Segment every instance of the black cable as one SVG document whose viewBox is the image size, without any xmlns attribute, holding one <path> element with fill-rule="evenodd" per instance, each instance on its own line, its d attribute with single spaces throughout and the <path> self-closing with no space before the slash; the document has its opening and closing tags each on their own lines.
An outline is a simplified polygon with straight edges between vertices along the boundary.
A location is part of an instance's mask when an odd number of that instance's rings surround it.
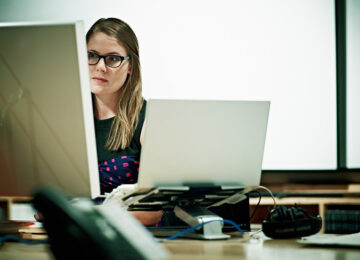
<svg viewBox="0 0 360 260">
<path fill-rule="evenodd" d="M 253 191 L 256 192 L 257 192 L 259 197 L 259 200 L 256 206 L 255 207 L 255 208 L 252 213 L 250 217 L 250 223 L 252 219 L 256 212 L 259 207 L 261 200 L 262 197 L 260 192 L 256 190 Z"/>
</svg>

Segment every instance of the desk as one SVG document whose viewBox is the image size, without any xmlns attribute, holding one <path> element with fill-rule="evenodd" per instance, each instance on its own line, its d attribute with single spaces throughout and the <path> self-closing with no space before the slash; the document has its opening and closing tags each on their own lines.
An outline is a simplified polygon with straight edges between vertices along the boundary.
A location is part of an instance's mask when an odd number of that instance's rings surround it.
<svg viewBox="0 0 360 260">
<path fill-rule="evenodd" d="M 353 248 L 312 247 L 296 243 L 295 239 L 285 240 L 258 240 L 254 239 L 246 242 L 238 238 L 233 238 L 228 240 L 212 241 L 205 241 L 185 239 L 177 239 L 165 242 L 164 245 L 172 254 L 169 260 L 177 260 L 184 259 L 189 260 L 206 259 L 218 259 L 233 260 L 250 259 L 254 260 L 259 259 L 270 260 L 268 259 L 291 260 L 304 260 L 308 259 L 325 260 L 344 260 L 360 259 L 360 250 Z M 54 260 L 49 251 L 49 245 L 28 245 L 12 242 L 6 242 L 0 249 L 0 260 L 11 259 L 15 260 L 19 259 L 34 260 Z"/>
</svg>

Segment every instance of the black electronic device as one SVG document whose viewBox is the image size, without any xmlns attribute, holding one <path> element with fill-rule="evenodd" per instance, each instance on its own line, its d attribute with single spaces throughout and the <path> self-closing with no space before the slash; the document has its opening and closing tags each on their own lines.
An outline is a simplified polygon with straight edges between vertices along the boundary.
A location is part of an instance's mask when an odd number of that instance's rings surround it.
<svg viewBox="0 0 360 260">
<path fill-rule="evenodd" d="M 83 198 L 74 200 L 71 202 L 59 191 L 52 188 L 44 187 L 35 192 L 33 202 L 34 206 L 43 217 L 43 223 L 50 240 L 50 247 L 56 259 L 104 259 L 108 260 L 123 259 L 161 259 L 166 258 L 168 254 L 165 248 L 155 240 L 149 232 L 123 209 L 114 204 L 95 208 L 91 200 Z"/>
<path fill-rule="evenodd" d="M 311 216 L 306 210 L 302 208 L 297 206 L 288 208 L 284 206 L 278 206 L 270 212 L 268 219 L 264 220 L 262 223 L 262 229 L 265 235 L 272 238 L 293 238 L 307 236 L 314 234 L 320 231 L 322 224 L 322 219 L 319 215 L 317 216 Z"/>
<path fill-rule="evenodd" d="M 188 184 L 188 189 L 166 188 L 157 188 L 141 193 L 128 195 L 123 198 L 131 211 L 142 210 L 163 210 L 164 212 L 161 227 L 150 228 L 151 232 L 156 236 L 169 236 L 180 229 L 186 229 L 190 226 L 200 224 L 196 221 L 192 223 L 187 222 L 190 216 L 199 219 L 202 215 L 212 216 L 219 220 L 223 232 L 236 231 L 235 227 L 228 223 L 222 223 L 219 218 L 234 221 L 243 231 L 250 231 L 249 200 L 248 192 L 242 188 L 221 189 L 221 186 L 192 184 Z M 212 236 L 206 239 L 219 239 Z M 204 210 L 210 210 L 205 215 Z M 199 213 L 201 207 L 203 212 Z M 181 211 L 188 212 L 183 214 Z M 204 239 L 203 236 L 198 238 Z M 170 230 L 174 227 L 174 231 Z M 193 238 L 192 234 L 188 234 Z"/>
</svg>

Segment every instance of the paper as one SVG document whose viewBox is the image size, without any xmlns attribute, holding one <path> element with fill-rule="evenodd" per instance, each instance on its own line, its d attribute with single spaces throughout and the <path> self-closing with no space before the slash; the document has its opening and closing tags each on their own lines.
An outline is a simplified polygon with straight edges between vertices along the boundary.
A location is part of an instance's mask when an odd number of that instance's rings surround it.
<svg viewBox="0 0 360 260">
<path fill-rule="evenodd" d="M 329 235 L 331 234 L 316 235 L 309 237 L 303 238 L 300 240 L 296 241 L 302 244 L 317 245 L 325 246 L 329 245 L 336 246 L 357 247 L 360 247 L 360 232 L 358 233 L 343 235 Z"/>
</svg>

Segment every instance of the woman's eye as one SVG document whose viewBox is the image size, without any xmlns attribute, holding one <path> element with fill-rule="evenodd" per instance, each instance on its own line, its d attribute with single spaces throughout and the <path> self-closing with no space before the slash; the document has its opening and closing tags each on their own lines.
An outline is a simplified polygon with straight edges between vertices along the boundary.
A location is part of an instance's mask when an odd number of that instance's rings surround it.
<svg viewBox="0 0 360 260">
<path fill-rule="evenodd" d="M 89 52 L 88 55 L 89 58 L 95 58 L 98 56 L 94 53 Z"/>
<path fill-rule="evenodd" d="M 109 56 L 109 60 L 113 62 L 119 61 L 120 59 L 120 57 L 116 56 Z"/>
</svg>

